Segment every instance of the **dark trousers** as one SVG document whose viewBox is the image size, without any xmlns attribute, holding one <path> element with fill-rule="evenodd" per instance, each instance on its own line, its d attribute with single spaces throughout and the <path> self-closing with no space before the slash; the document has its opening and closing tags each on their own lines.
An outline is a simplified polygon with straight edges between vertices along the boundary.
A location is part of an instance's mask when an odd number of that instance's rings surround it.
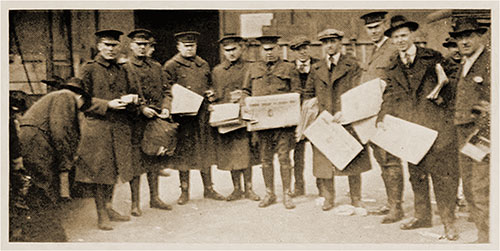
<svg viewBox="0 0 500 251">
<path fill-rule="evenodd" d="M 487 157 L 481 162 L 476 161 L 463 154 L 459 153 L 459 164 L 463 185 L 464 194 L 469 210 L 478 230 L 478 238 L 484 241 L 489 241 L 489 206 L 490 168 L 489 157 Z M 472 133 L 474 129 L 473 125 L 468 125 L 458 126 L 457 131 L 459 146 L 460 148 L 464 145 L 468 136 Z"/>
<path fill-rule="evenodd" d="M 459 177 L 457 175 L 451 176 L 446 176 L 429 173 L 421 167 L 409 164 L 410 183 L 411 183 L 414 194 L 414 202 L 415 218 L 432 220 L 432 214 L 429 187 L 429 176 L 432 180 L 433 188 L 441 220 L 445 224 L 450 224 L 454 222 L 455 217 L 454 212 L 456 205 L 456 193 L 457 193 Z"/>
<path fill-rule="evenodd" d="M 371 144 L 373 151 L 374 156 L 381 168 L 381 175 L 383 179 L 386 190 L 388 205 L 389 207 L 398 204 L 402 203 L 403 190 L 404 188 L 403 171 L 401 159 L 387 152 L 381 148 L 376 145 Z"/>
<path fill-rule="evenodd" d="M 257 132 L 259 143 L 261 160 L 263 168 L 268 168 L 273 166 L 273 158 L 275 153 L 277 153 L 281 169 L 292 169 L 289 153 L 292 148 L 294 144 L 294 132 L 293 128 L 281 128 L 279 129 L 274 129 L 259 131 Z"/>
</svg>

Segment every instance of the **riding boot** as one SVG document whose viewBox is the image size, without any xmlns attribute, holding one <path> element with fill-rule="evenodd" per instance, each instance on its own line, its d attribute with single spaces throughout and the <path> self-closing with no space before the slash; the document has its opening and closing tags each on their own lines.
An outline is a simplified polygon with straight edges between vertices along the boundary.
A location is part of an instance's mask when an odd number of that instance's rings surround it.
<svg viewBox="0 0 500 251">
<path fill-rule="evenodd" d="M 320 184 L 321 190 L 321 192 L 325 199 L 322 208 L 323 211 L 327 211 L 333 208 L 334 207 L 335 195 L 334 182 L 334 178 L 330 179 L 318 179 Z"/>
<path fill-rule="evenodd" d="M 303 142 L 298 142 L 295 148 L 294 157 L 294 165 L 293 169 L 294 173 L 294 190 L 291 194 L 292 197 L 296 197 L 301 196 L 305 194 L 304 181 L 304 153 L 305 143 Z"/>
<path fill-rule="evenodd" d="M 164 202 L 159 198 L 159 176 L 158 172 L 148 172 L 147 175 L 148 183 L 150 194 L 150 207 L 165 210 L 172 210 L 172 207 Z"/>
<path fill-rule="evenodd" d="M 96 184 L 95 191 L 95 202 L 97 211 L 98 221 L 98 228 L 102 230 L 113 230 L 110 220 L 105 208 L 106 199 L 104 186 L 106 186 L 107 185 Z"/>
<path fill-rule="evenodd" d="M 386 187 L 387 196 L 388 198 L 389 212 L 383 219 L 381 223 L 386 224 L 397 222 L 401 220 L 405 216 L 402 207 L 402 199 L 404 186 L 403 175 L 401 167 L 387 167 L 390 168 L 385 171 L 384 180 Z"/>
<path fill-rule="evenodd" d="M 131 201 L 132 199 L 131 208 L 131 215 L 137 217 L 142 215 L 142 212 L 140 208 L 140 191 L 139 193 L 140 185 L 140 176 L 135 176 L 129 183 L 131 191 Z"/>
<path fill-rule="evenodd" d="M 186 204 L 189 200 L 189 183 L 190 175 L 189 171 L 179 171 L 180 186 L 181 190 L 181 194 L 178 200 L 177 199 L 177 204 L 182 205 Z"/>
<path fill-rule="evenodd" d="M 208 198 L 216 200 L 226 200 L 226 198 L 222 195 L 215 191 L 213 187 L 211 172 L 211 168 L 210 167 L 206 170 L 200 170 L 201 175 L 204 188 L 204 198 Z"/>
<path fill-rule="evenodd" d="M 282 181 L 283 191 L 283 203 L 286 209 L 291 209 L 295 208 L 295 206 L 292 200 L 290 189 L 291 185 L 291 174 L 292 170 L 287 168 L 281 168 L 280 172 Z"/>
<path fill-rule="evenodd" d="M 245 198 L 247 198 L 251 200 L 258 201 L 260 200 L 260 197 L 256 194 L 255 193 L 252 188 L 252 167 L 248 167 L 248 168 L 243 170 L 243 173 L 245 190 L 244 194 Z"/>
<path fill-rule="evenodd" d="M 130 216 L 122 215 L 116 211 L 112 208 L 112 202 L 114 187 L 114 185 L 107 185 L 105 196 L 106 196 L 105 208 L 109 218 L 112 221 L 130 221 Z"/>
<path fill-rule="evenodd" d="M 233 184 L 234 189 L 232 193 L 227 197 L 227 201 L 232 201 L 240 199 L 243 197 L 243 192 L 241 189 L 241 176 L 242 172 L 239 170 L 231 170 L 231 176 Z"/>
<path fill-rule="evenodd" d="M 355 207 L 363 207 L 363 203 L 361 201 L 361 175 L 349 175 L 348 178 L 350 192 L 351 200 L 351 205 Z"/>
<path fill-rule="evenodd" d="M 262 171 L 263 176 L 266 189 L 266 194 L 263 200 L 259 203 L 258 207 L 266 207 L 276 202 L 276 196 L 274 192 L 274 169 L 272 165 L 271 166 L 267 166 L 263 164 Z"/>
</svg>

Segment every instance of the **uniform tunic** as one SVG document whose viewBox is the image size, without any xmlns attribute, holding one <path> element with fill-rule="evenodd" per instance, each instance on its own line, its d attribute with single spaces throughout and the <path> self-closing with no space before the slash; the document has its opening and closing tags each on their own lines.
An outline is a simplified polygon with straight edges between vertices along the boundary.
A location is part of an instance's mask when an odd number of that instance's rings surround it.
<svg viewBox="0 0 500 251">
<path fill-rule="evenodd" d="M 82 125 L 82 139 L 78 151 L 79 159 L 76 171 L 76 180 L 81 182 L 103 184 L 115 184 L 119 176 L 126 183 L 133 178 L 135 173 L 132 160 L 132 122 L 137 118 L 137 109 L 132 105 L 128 106 L 126 110 L 114 110 L 108 109 L 107 102 L 127 94 L 137 94 L 137 90 L 131 85 L 126 72 L 122 65 L 105 60 L 102 56 L 98 55 L 94 60 L 87 63 L 83 68 L 81 77 L 85 91 L 93 95 L 92 106 L 85 113 L 86 117 Z"/>
<path fill-rule="evenodd" d="M 222 170 L 238 170 L 245 169 L 257 162 L 254 155 L 251 150 L 251 134 L 246 131 L 246 128 L 242 128 L 225 134 L 218 134 L 217 140 L 217 152 L 218 168 Z M 217 103 L 230 103 L 230 92 L 237 90 L 241 90 L 243 82 L 244 76 L 248 68 L 248 63 L 243 61 L 242 58 L 233 63 L 226 61 L 214 67 L 212 75 L 213 84 L 217 99 Z"/>
<path fill-rule="evenodd" d="M 152 59 L 148 58 L 144 60 L 140 60 L 134 57 L 130 57 L 128 61 L 123 65 L 127 71 L 128 77 L 135 87 L 142 96 L 141 107 L 149 107 L 155 109 L 159 114 L 163 108 L 170 110 L 171 98 L 171 87 L 163 70 L 161 64 Z M 168 158 L 164 156 L 160 157 L 146 155 L 142 152 L 140 144 L 143 137 L 145 127 L 148 121 L 154 120 L 157 117 L 149 118 L 145 116 L 141 114 L 134 122 L 132 133 L 133 153 L 134 169 L 136 176 L 145 172 L 161 168 L 165 165 Z"/>
<path fill-rule="evenodd" d="M 340 96 L 345 92 L 359 85 L 359 81 L 361 70 L 353 57 L 345 55 L 341 55 L 337 64 L 331 72 L 331 78 L 328 66 L 325 60 L 320 61 L 314 65 L 307 82 L 305 92 L 306 98 L 318 97 L 319 114 L 325 110 L 333 115 L 341 110 L 340 100 Z M 367 148 L 365 145 L 364 148 L 349 164 L 344 170 L 340 170 L 332 165 L 332 163 L 315 147 L 313 147 L 313 173 L 316 178 L 331 179 L 335 175 L 356 175 L 371 169 Z M 353 136 L 357 138 L 356 134 L 350 125 L 345 127 Z"/>
<path fill-rule="evenodd" d="M 205 169 L 216 163 L 215 140 L 215 130 L 208 125 L 209 114 L 208 109 L 208 101 L 204 100 L 196 116 L 174 116 L 174 120 L 180 124 L 178 130 L 178 138 L 176 150 L 174 154 L 169 160 L 169 166 L 178 170 L 185 171 L 192 169 Z M 211 89 L 212 85 L 210 69 L 208 63 L 200 57 L 196 55 L 192 60 L 184 58 L 178 53 L 164 64 L 163 69 L 167 75 L 167 79 L 170 84 L 178 84 L 183 86 L 200 95 L 204 96 L 204 92 Z"/>
<path fill-rule="evenodd" d="M 259 96 L 289 93 L 301 93 L 300 82 L 299 76 L 293 63 L 286 62 L 278 59 L 270 68 L 264 61 L 251 63 L 244 79 L 243 86 L 244 93 L 243 98 L 247 96 Z M 281 128 L 258 131 L 256 133 L 258 138 L 262 163 L 266 167 L 272 167 L 272 157 L 277 151 L 281 168 L 291 168 L 291 165 L 288 153 L 295 145 L 295 134 L 293 126 L 288 128 Z"/>
</svg>

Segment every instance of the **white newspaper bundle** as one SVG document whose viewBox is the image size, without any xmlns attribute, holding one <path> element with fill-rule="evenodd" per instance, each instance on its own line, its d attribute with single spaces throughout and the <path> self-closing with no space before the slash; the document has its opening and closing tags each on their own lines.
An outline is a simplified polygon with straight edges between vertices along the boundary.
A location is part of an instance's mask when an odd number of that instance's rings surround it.
<svg viewBox="0 0 500 251">
<path fill-rule="evenodd" d="M 364 83 L 347 91 L 341 95 L 341 110 L 343 119 L 342 124 L 349 124 L 377 115 L 381 108 L 383 91 L 386 83 L 378 77 L 377 79 L 371 80 Z"/>
<path fill-rule="evenodd" d="M 305 100 L 303 101 L 301 109 L 301 114 L 299 123 L 296 128 L 295 134 L 296 138 L 296 142 L 300 142 L 299 141 L 304 139 L 304 132 L 306 129 L 316 118 L 318 116 L 319 110 L 317 99 L 318 98 L 310 98 L 312 99 Z"/>
<path fill-rule="evenodd" d="M 313 123 L 305 130 L 304 134 L 320 152 L 324 154 L 327 159 L 338 169 L 342 170 L 363 150 L 363 146 L 340 124 L 332 122 L 333 117 L 328 111 L 323 111 Z"/>
<path fill-rule="evenodd" d="M 203 101 L 203 96 L 200 95 L 178 84 L 174 84 L 172 87 L 172 95 L 173 97 L 171 107 L 171 114 L 176 114 L 189 115 L 193 116 L 197 115 L 199 109 Z"/>
<path fill-rule="evenodd" d="M 434 143 L 438 135 L 438 132 L 432 129 L 389 115 L 385 115 L 383 119 L 383 128 L 377 128 L 377 132 L 371 139 L 372 142 L 392 154 L 415 165 L 417 165 L 430 149 Z"/>
<path fill-rule="evenodd" d="M 286 94 L 281 94 L 261 96 L 252 96 L 245 98 L 245 111 L 242 115 L 243 119 L 251 120 L 252 122 L 247 124 L 247 131 L 254 131 L 278 128 L 290 127 L 298 125 L 300 118 L 300 95 L 296 93 L 288 93 Z"/>
<path fill-rule="evenodd" d="M 218 128 L 218 132 L 222 134 L 239 129 L 240 128 L 246 127 L 246 123 L 240 119 L 240 105 L 233 103 L 227 103 L 225 104 L 220 104 L 212 105 L 212 110 L 210 114 L 209 122 L 210 126 Z"/>
</svg>

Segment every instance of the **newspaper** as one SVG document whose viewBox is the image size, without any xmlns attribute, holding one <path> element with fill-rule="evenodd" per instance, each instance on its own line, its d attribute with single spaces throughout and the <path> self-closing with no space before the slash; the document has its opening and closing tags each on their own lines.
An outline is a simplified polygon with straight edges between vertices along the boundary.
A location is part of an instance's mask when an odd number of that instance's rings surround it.
<svg viewBox="0 0 500 251">
<path fill-rule="evenodd" d="M 305 136 L 311 141 L 314 146 L 320 150 L 334 166 L 340 170 L 342 170 L 363 150 L 363 146 L 340 124 L 332 122 L 333 117 L 328 111 L 323 111 L 318 117 L 304 132 Z"/>
<path fill-rule="evenodd" d="M 203 97 L 200 95 L 178 84 L 174 84 L 172 87 L 172 95 L 173 97 L 171 105 L 171 114 L 195 115 L 197 114 L 200 107 L 203 101 Z"/>
<path fill-rule="evenodd" d="M 425 156 L 432 146 L 437 138 L 438 132 L 432 129 L 389 115 L 385 115 L 383 122 L 383 128 L 377 128 L 377 132 L 371 139 L 372 142 L 390 153 L 415 165 L 419 163 L 421 159 Z"/>
<path fill-rule="evenodd" d="M 342 124 L 349 124 L 353 122 L 361 120 L 378 114 L 382 103 L 382 86 L 384 85 L 383 81 L 379 78 L 371 80 L 349 90 L 341 95 L 341 110 L 343 119 Z"/>
<path fill-rule="evenodd" d="M 260 96 L 253 96 L 245 98 L 245 117 L 253 122 L 247 125 L 247 131 L 255 131 L 276 128 L 290 127 L 298 125 L 300 118 L 300 95 L 296 93 L 286 93 L 288 94 L 283 94 Z"/>
</svg>

